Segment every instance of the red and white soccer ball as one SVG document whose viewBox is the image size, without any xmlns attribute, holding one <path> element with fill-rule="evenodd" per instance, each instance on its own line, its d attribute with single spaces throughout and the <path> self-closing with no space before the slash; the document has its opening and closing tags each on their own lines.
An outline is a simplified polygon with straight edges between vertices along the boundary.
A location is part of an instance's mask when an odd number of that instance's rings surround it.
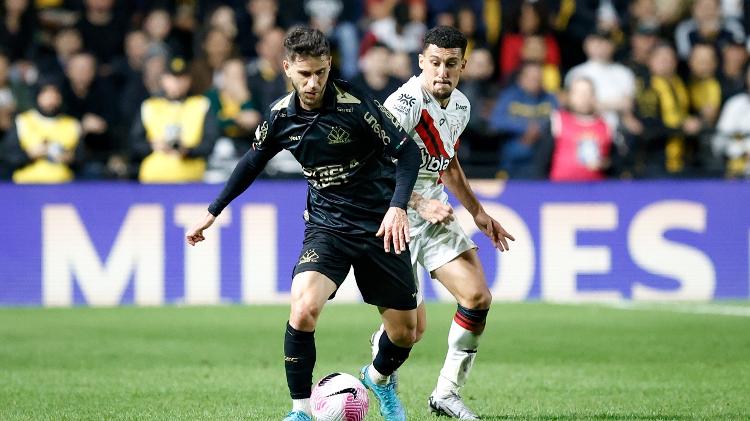
<svg viewBox="0 0 750 421">
<path fill-rule="evenodd" d="M 351 375 L 344 373 L 331 373 L 319 380 L 313 388 L 310 402 L 313 415 L 317 421 L 362 421 L 368 412 L 369 404 L 368 392 L 360 380 Z"/>
</svg>

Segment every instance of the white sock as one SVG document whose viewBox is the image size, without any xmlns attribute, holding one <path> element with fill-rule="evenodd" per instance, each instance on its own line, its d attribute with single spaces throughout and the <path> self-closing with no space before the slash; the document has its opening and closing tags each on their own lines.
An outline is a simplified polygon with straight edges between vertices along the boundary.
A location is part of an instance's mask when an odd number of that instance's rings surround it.
<svg viewBox="0 0 750 421">
<path fill-rule="evenodd" d="M 453 392 L 457 392 L 466 382 L 470 371 L 475 359 L 480 336 L 462 327 L 454 321 L 452 322 L 448 337 L 448 349 L 445 361 L 440 373 L 435 391 L 438 396 L 446 396 Z"/>
<path fill-rule="evenodd" d="M 367 372 L 370 379 L 372 381 L 376 384 L 381 384 L 379 385 L 386 384 L 388 381 L 390 376 L 381 374 L 372 364 L 367 368 Z"/>
<path fill-rule="evenodd" d="M 300 411 L 304 412 L 308 415 L 311 415 L 310 398 L 305 398 L 307 399 L 293 399 L 292 402 L 292 411 Z"/>
<path fill-rule="evenodd" d="M 384 326 L 382 323 L 379 328 L 380 329 L 375 332 L 374 332 L 371 338 L 372 342 L 372 346 L 371 348 L 373 361 L 376 356 L 379 350 L 379 342 L 382 335 L 384 331 Z"/>
</svg>

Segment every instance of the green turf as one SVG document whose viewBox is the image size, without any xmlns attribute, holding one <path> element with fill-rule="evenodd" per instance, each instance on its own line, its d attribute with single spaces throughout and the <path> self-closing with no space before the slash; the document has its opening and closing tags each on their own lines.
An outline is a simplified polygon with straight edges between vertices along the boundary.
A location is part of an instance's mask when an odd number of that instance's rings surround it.
<svg viewBox="0 0 750 421">
<path fill-rule="evenodd" d="M 217 419 L 279 420 L 289 407 L 282 360 L 282 340 L 287 311 L 286 306 L 238 306 L 210 308 L 0 309 L 0 419 L 80 420 Z M 492 309 L 470 384 L 462 391 L 473 407 L 487 420 L 568 420 L 591 419 L 620 420 L 750 419 L 750 318 L 644 310 L 632 311 L 595 306 L 570 306 L 499 303 Z M 325 309 L 317 332 L 318 362 L 315 378 L 333 371 L 355 373 L 369 358 L 368 336 L 378 323 L 377 313 L 366 305 L 330 305 Z M 426 413 L 426 400 L 443 360 L 447 328 L 454 309 L 451 305 L 429 305 L 429 330 L 401 371 L 401 393 L 411 420 L 438 420 Z M 380 420 L 374 400 L 367 420 Z"/>
</svg>

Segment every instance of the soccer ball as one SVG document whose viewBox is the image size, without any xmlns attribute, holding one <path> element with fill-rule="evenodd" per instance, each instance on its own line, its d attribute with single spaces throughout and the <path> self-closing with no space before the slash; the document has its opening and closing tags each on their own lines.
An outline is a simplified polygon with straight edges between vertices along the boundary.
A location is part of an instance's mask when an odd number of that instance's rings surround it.
<svg viewBox="0 0 750 421">
<path fill-rule="evenodd" d="M 369 404 L 368 392 L 360 380 L 351 375 L 344 373 L 331 373 L 319 380 L 313 388 L 310 401 L 313 415 L 317 421 L 362 421 L 368 412 Z"/>
</svg>

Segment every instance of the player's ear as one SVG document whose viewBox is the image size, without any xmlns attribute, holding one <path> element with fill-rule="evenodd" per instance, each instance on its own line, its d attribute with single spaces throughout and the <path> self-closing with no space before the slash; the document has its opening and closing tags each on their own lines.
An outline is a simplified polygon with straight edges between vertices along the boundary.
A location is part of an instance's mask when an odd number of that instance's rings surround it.
<svg viewBox="0 0 750 421">
<path fill-rule="evenodd" d="M 466 64 L 467 64 L 467 60 L 466 59 L 462 59 L 461 66 L 461 71 L 465 70 Z"/>
<path fill-rule="evenodd" d="M 291 66 L 290 62 L 286 59 L 285 58 L 282 62 L 282 65 L 284 70 L 287 77 L 291 77 Z"/>
<path fill-rule="evenodd" d="M 420 69 L 424 70 L 425 68 L 423 62 L 424 64 L 424 59 L 425 59 L 424 55 L 420 53 L 418 56 L 418 64 Z"/>
</svg>

